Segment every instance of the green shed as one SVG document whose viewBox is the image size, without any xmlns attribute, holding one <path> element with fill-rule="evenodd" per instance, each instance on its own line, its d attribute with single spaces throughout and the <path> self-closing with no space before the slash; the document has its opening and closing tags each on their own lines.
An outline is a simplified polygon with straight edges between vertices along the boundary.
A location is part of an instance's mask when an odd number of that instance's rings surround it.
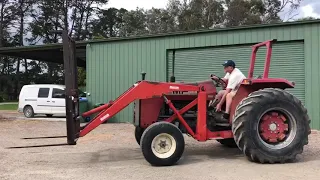
<svg viewBox="0 0 320 180">
<path fill-rule="evenodd" d="M 320 99 L 320 81 L 318 68 L 320 67 L 319 58 L 320 38 L 319 34 L 320 26 L 320 21 L 306 21 L 302 22 L 293 22 L 268 25 L 245 26 L 241 27 L 174 33 L 139 37 L 119 38 L 104 40 L 87 42 L 86 54 L 87 76 L 87 90 L 90 94 L 89 101 L 91 105 L 102 102 L 107 102 L 116 98 L 131 86 L 132 84 L 141 79 L 140 71 L 146 71 L 146 80 L 167 81 L 173 72 L 177 81 L 196 81 L 206 79 L 212 73 L 222 76 L 224 75 L 221 63 L 228 59 L 233 59 L 241 70 L 246 74 L 248 73 L 251 51 L 251 45 L 270 39 L 277 39 L 278 41 L 273 47 L 273 51 L 269 77 L 281 77 L 286 78 L 296 83 L 296 89 L 288 90 L 301 99 L 308 109 L 312 120 L 312 127 L 315 129 L 320 129 L 319 111 Z M 112 119 L 112 122 L 131 122 L 133 117 L 131 104 L 125 110 L 121 112 Z M 263 70 L 266 48 L 261 48 L 258 52 L 254 76 L 261 75 Z"/>
<path fill-rule="evenodd" d="M 80 42 L 76 42 L 78 66 L 87 67 L 86 90 L 89 94 L 89 109 L 98 103 L 104 103 L 115 99 L 141 78 L 140 72 L 145 71 L 147 80 L 160 81 L 168 81 L 171 74 L 175 75 L 177 81 L 195 81 L 207 79 L 210 74 L 224 75 L 221 63 L 229 59 L 233 59 L 241 70 L 247 75 L 249 66 L 251 50 L 251 45 L 267 40 L 274 39 L 279 40 L 273 47 L 273 51 L 269 76 L 286 78 L 296 83 L 296 88 L 288 90 L 300 99 L 307 108 L 312 121 L 312 128 L 320 130 L 320 70 L 320 50 L 320 20 L 313 20 L 309 21 L 291 22 L 274 24 L 236 27 L 232 28 L 220 28 L 209 30 L 182 32 L 135 37 L 117 38 Z M 37 60 L 63 63 L 63 57 L 62 44 L 50 44 L 48 45 L 8 48 L 0 48 L 0 55 L 6 55 Z M 131 122 L 133 118 L 133 105 L 131 104 L 113 118 L 110 122 Z M 258 52 L 254 75 L 257 76 L 262 74 L 266 49 L 262 48 Z"/>
</svg>

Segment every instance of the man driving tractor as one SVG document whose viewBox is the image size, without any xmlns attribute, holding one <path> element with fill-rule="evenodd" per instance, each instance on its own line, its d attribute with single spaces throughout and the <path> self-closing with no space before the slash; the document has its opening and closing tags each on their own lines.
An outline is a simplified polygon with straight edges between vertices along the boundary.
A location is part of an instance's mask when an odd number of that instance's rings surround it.
<svg viewBox="0 0 320 180">
<path fill-rule="evenodd" d="M 218 81 L 219 81 L 223 80 L 227 86 L 225 90 L 220 90 L 217 95 L 214 101 L 210 102 L 209 106 L 214 106 L 216 103 L 216 110 L 217 112 L 221 112 L 221 108 L 224 103 L 225 102 L 226 102 L 226 106 L 225 111 L 222 115 L 223 118 L 219 118 L 219 122 L 216 123 L 225 123 L 229 124 L 229 113 L 232 100 L 238 89 L 242 81 L 246 78 L 244 74 L 237 68 L 236 67 L 235 62 L 231 60 L 226 60 L 222 65 L 224 66 L 224 70 L 226 74 L 224 78 L 218 78 L 217 76 L 211 75 L 211 79 Z"/>
</svg>

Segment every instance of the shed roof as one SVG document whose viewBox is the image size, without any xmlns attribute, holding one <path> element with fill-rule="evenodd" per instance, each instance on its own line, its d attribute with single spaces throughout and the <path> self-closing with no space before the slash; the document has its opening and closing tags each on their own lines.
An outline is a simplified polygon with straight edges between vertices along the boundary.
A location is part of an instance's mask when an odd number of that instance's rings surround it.
<svg viewBox="0 0 320 180">
<path fill-rule="evenodd" d="M 320 23 L 319 19 L 315 20 L 311 20 L 290 22 L 270 24 L 249 25 L 245 26 L 241 26 L 226 28 L 220 28 L 200 30 L 187 31 L 166 33 L 155 34 L 145 35 L 130 37 L 117 37 L 105 39 L 94 40 L 84 41 L 80 41 L 76 42 L 76 55 L 78 62 L 79 66 L 85 67 L 86 53 L 86 48 L 87 44 L 94 43 L 99 43 L 117 41 L 131 40 L 140 39 L 154 38 L 170 36 L 175 36 L 193 34 L 205 33 L 209 33 L 223 31 L 230 31 L 246 29 L 255 29 L 262 28 L 277 27 L 308 24 Z M 10 47 L 0 48 L 0 56 L 8 56 L 24 58 L 42 61 L 58 63 L 63 64 L 63 48 L 62 43 L 56 43 L 54 44 L 38 45 L 18 47 Z"/>
<path fill-rule="evenodd" d="M 79 41 L 78 44 L 100 43 L 102 42 L 119 41 L 128 40 L 154 38 L 170 36 L 175 36 L 184 35 L 195 34 L 208 33 L 226 31 L 233 31 L 247 29 L 257 29 L 275 27 L 281 27 L 298 25 L 311 24 L 315 24 L 320 23 L 320 19 L 316 19 L 314 20 L 295 21 L 291 22 L 284 22 L 269 24 L 263 24 L 247 25 L 239 26 L 224 28 L 204 29 L 197 30 L 183 31 L 178 31 L 166 33 L 162 33 L 145 35 L 136 36 L 124 37 L 115 37 L 104 39 L 100 39 L 85 41 Z"/>
<path fill-rule="evenodd" d="M 62 43 L 58 43 L 54 44 L 36 45 L 30 46 L 10 47 L 0 48 L 0 55 L 5 56 L 10 56 L 14 57 L 30 59 L 35 60 L 50 62 L 62 64 L 63 62 L 63 48 Z M 76 46 L 76 54 L 78 66 L 83 67 L 85 67 L 86 49 L 85 44 L 81 44 Z"/>
</svg>

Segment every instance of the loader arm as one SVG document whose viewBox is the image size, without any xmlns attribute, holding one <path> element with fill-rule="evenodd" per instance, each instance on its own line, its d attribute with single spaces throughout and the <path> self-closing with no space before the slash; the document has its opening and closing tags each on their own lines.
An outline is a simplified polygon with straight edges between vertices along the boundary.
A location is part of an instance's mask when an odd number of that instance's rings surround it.
<svg viewBox="0 0 320 180">
<path fill-rule="evenodd" d="M 161 97 L 165 94 L 176 91 L 192 91 L 199 92 L 201 87 L 193 85 L 188 85 L 172 83 L 155 82 L 149 81 L 140 81 L 130 88 L 120 96 L 114 101 L 104 106 L 103 105 L 104 109 L 101 107 L 96 108 L 102 111 L 80 131 L 79 135 L 81 138 L 97 127 L 101 124 L 108 120 L 118 113 L 134 101 L 138 99 L 145 99 L 157 97 Z M 91 112 L 95 112 L 94 108 Z"/>
</svg>

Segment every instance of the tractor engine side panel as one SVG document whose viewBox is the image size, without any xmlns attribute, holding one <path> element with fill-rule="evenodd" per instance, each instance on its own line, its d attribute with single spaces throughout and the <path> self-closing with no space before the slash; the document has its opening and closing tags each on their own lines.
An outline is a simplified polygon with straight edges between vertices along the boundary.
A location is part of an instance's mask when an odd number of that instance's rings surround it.
<svg viewBox="0 0 320 180">
<path fill-rule="evenodd" d="M 159 116 L 161 109 L 163 106 L 164 102 L 163 98 L 159 97 L 160 98 L 152 98 L 148 99 L 136 100 L 134 103 L 134 124 L 135 126 L 139 126 L 142 128 L 146 128 L 150 125 L 156 122 Z"/>
</svg>

